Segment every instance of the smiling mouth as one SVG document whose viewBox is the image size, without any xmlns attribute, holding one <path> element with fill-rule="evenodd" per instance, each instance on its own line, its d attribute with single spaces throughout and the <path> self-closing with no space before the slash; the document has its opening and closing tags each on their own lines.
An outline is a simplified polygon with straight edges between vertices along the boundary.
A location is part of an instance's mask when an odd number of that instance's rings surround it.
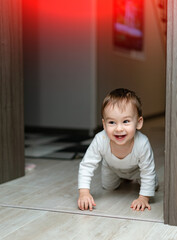
<svg viewBox="0 0 177 240">
<path fill-rule="evenodd" d="M 120 140 L 125 138 L 127 136 L 125 135 L 115 135 L 116 139 Z"/>
</svg>

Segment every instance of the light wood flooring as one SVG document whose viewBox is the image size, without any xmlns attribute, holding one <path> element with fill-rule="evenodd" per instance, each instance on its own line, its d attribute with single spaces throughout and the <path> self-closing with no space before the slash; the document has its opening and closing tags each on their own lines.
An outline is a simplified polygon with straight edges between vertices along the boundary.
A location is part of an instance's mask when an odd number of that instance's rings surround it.
<svg viewBox="0 0 177 240">
<path fill-rule="evenodd" d="M 0 185 L 0 239 L 5 240 L 19 240 L 23 239 L 28 240 L 42 240 L 47 239 L 76 240 L 95 240 L 100 239 L 111 240 L 118 239 L 122 240 L 126 239 L 141 240 L 146 239 L 151 240 L 155 239 L 166 240 L 173 240 L 177 239 L 177 227 L 164 225 L 163 220 L 163 194 L 164 172 L 164 118 L 158 118 L 153 120 L 149 120 L 144 124 L 143 132 L 147 134 L 153 147 L 155 156 L 157 173 L 159 178 L 160 187 L 156 195 L 151 201 L 152 211 L 146 210 L 142 212 L 133 211 L 130 207 L 131 202 L 138 196 L 139 184 L 124 182 L 118 190 L 111 192 L 101 189 L 100 172 L 100 168 L 96 170 L 91 189 L 93 195 L 97 205 L 93 211 L 80 211 L 77 207 L 77 200 L 78 196 L 77 185 L 77 176 L 80 159 L 70 161 L 66 160 L 34 159 L 26 159 L 27 164 L 32 163 L 36 165 L 34 169 L 26 173 L 25 177 Z"/>
</svg>

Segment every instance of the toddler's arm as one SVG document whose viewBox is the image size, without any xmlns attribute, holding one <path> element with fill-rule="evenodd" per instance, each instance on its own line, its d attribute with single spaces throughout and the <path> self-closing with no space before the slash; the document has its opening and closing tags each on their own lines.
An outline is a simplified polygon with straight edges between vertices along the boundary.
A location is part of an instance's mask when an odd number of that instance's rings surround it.
<svg viewBox="0 0 177 240">
<path fill-rule="evenodd" d="M 86 210 L 90 209 L 88 210 L 92 211 L 94 205 L 95 207 L 96 205 L 92 196 L 90 193 L 89 189 L 80 189 L 79 192 L 78 207 L 82 210 Z"/>
<path fill-rule="evenodd" d="M 140 211 L 138 210 L 144 211 L 146 207 L 147 208 L 149 209 L 147 210 L 151 210 L 151 207 L 149 203 L 149 197 L 140 195 L 138 199 L 134 200 L 131 205 L 131 208 L 134 210 Z"/>
</svg>

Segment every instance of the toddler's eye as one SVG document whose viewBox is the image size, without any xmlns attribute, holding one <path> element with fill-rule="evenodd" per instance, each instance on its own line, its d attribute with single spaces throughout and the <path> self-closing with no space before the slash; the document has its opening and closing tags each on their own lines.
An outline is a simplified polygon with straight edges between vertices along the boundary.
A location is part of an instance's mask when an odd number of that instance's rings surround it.
<svg viewBox="0 0 177 240">
<path fill-rule="evenodd" d="M 124 120 L 123 123 L 129 123 L 129 120 Z"/>
<path fill-rule="evenodd" d="M 112 121 L 107 122 L 111 125 L 116 124 L 114 123 L 116 122 Z"/>
</svg>

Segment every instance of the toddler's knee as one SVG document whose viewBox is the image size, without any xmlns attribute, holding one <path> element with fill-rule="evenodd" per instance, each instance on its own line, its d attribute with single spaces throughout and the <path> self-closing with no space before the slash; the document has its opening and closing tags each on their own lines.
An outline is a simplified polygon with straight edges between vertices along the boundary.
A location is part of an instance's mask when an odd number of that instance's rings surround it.
<svg viewBox="0 0 177 240">
<path fill-rule="evenodd" d="M 110 191 L 114 191 L 115 190 L 120 186 L 120 182 L 115 185 L 110 185 L 103 183 L 102 184 L 103 189 Z"/>
<path fill-rule="evenodd" d="M 106 190 L 111 191 L 115 190 L 117 188 L 114 188 L 110 186 L 108 186 L 102 185 L 102 188 Z"/>
</svg>

